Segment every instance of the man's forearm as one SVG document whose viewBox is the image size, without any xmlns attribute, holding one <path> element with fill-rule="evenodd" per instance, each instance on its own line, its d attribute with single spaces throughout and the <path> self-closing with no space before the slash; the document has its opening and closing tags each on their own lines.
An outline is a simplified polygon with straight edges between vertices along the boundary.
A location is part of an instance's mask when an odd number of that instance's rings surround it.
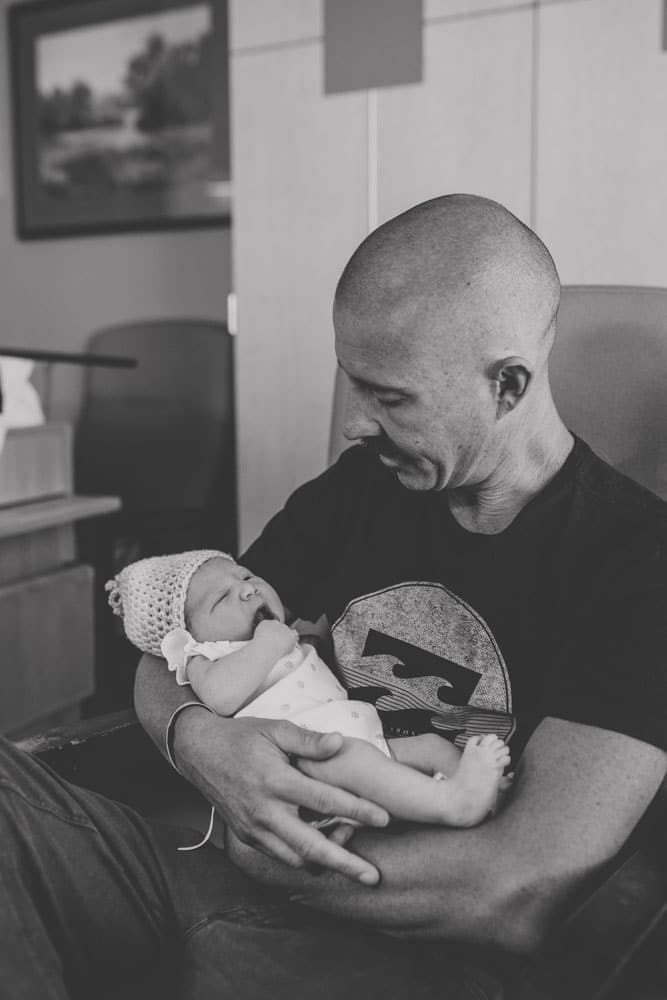
<svg viewBox="0 0 667 1000">
<path fill-rule="evenodd" d="M 382 873 L 381 884 L 369 888 L 327 872 L 312 874 L 304 869 L 291 869 L 230 838 L 227 850 L 233 861 L 254 879 L 286 889 L 294 900 L 335 915 L 370 924 L 395 934 L 482 943 L 497 941 L 500 929 L 496 922 L 499 909 L 509 916 L 508 905 L 489 906 L 492 889 L 487 874 L 495 868 L 489 855 L 493 852 L 493 839 L 486 828 L 460 831 L 419 827 L 403 828 L 400 832 L 361 830 L 347 846 L 375 865 Z"/>
<path fill-rule="evenodd" d="M 135 710 L 143 727 L 159 749 L 164 753 L 165 747 L 164 743 L 167 724 L 171 716 L 178 706 L 188 701 L 198 700 L 190 687 L 177 685 L 172 674 L 168 670 L 164 661 L 149 655 L 144 655 L 140 662 L 135 676 L 134 699 Z"/>
<path fill-rule="evenodd" d="M 326 874 L 314 876 L 275 864 L 234 843 L 230 855 L 243 869 L 263 881 L 283 886 L 308 905 L 397 933 L 498 946 L 506 950 L 526 952 L 540 943 L 588 877 L 594 875 L 618 852 L 652 799 L 665 776 L 666 756 L 662 751 L 623 735 L 560 720 L 545 719 L 531 738 L 518 765 L 513 799 L 496 817 L 473 829 L 413 828 L 380 833 L 361 829 L 348 846 L 377 867 L 382 876 L 379 886 L 369 889 Z"/>
</svg>

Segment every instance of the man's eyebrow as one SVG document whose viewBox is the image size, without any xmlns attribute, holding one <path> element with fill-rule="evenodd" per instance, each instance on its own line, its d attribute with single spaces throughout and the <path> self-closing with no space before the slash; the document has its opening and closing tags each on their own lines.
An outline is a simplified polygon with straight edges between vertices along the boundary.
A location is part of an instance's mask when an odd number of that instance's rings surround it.
<svg viewBox="0 0 667 1000">
<path fill-rule="evenodd" d="M 343 368 L 338 360 L 337 367 L 341 369 L 349 380 L 356 384 L 361 385 L 377 392 L 391 392 L 403 395 L 409 395 L 411 391 L 407 386 L 392 384 L 383 384 L 369 379 L 352 376 L 347 372 Z"/>
</svg>

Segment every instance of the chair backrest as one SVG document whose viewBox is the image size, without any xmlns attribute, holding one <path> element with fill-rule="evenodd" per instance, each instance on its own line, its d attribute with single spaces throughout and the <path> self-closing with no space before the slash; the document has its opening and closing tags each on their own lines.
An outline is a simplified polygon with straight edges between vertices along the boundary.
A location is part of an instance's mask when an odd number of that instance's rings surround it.
<svg viewBox="0 0 667 1000">
<path fill-rule="evenodd" d="M 137 369 L 88 368 L 84 389 L 84 398 L 76 436 L 76 484 L 78 491 L 120 494 L 126 511 L 163 511 L 173 509 L 201 509 L 213 502 L 218 488 L 226 477 L 235 492 L 234 444 L 233 341 L 223 323 L 183 319 L 134 322 L 111 327 L 92 335 L 89 345 L 90 353 L 128 356 L 138 359 Z"/>
<path fill-rule="evenodd" d="M 567 426 L 586 440 L 596 452 L 621 471 L 663 497 L 667 497 L 667 289 L 620 286 L 564 286 L 562 293 L 556 341 L 551 360 L 551 381 L 557 406 Z M 339 369 L 336 375 L 329 453 L 332 462 L 348 445 L 342 434 L 347 387 L 345 377 Z"/>
<path fill-rule="evenodd" d="M 567 425 L 586 440 L 596 452 L 618 469 L 663 497 L 667 497 L 667 289 L 624 286 L 566 286 L 563 293 L 550 369 L 555 402 Z"/>
</svg>

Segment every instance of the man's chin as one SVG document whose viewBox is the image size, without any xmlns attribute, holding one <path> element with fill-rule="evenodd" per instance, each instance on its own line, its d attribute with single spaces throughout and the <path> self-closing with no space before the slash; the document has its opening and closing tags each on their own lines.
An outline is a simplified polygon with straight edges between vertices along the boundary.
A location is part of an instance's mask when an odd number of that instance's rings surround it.
<svg viewBox="0 0 667 1000">
<path fill-rule="evenodd" d="M 439 484 L 429 475 L 419 468 L 405 464 L 400 464 L 393 468 L 394 474 L 401 485 L 407 489 L 414 491 L 427 491 L 436 490 L 440 488 Z"/>
<path fill-rule="evenodd" d="M 377 457 L 384 466 L 392 471 L 400 483 L 409 490 L 425 490 L 438 489 L 439 487 L 425 471 L 405 457 L 383 453 L 378 450 Z"/>
</svg>

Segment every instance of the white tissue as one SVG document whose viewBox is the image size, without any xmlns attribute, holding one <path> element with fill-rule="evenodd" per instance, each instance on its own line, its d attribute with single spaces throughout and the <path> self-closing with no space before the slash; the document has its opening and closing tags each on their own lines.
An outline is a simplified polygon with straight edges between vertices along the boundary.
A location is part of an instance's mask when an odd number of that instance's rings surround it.
<svg viewBox="0 0 667 1000">
<path fill-rule="evenodd" d="M 38 393 L 29 380 L 34 368 L 34 362 L 27 359 L 7 357 L 0 357 L 0 387 L 2 394 L 2 411 L 0 415 L 0 453 L 2 450 L 7 430 L 12 427 L 24 427 L 44 424 L 44 416 Z"/>
<path fill-rule="evenodd" d="M 28 359 L 5 357 L 0 357 L 0 385 L 2 392 L 2 421 L 5 427 L 24 427 L 44 424 L 44 416 L 38 393 L 29 380 L 34 368 L 34 362 Z"/>
</svg>

